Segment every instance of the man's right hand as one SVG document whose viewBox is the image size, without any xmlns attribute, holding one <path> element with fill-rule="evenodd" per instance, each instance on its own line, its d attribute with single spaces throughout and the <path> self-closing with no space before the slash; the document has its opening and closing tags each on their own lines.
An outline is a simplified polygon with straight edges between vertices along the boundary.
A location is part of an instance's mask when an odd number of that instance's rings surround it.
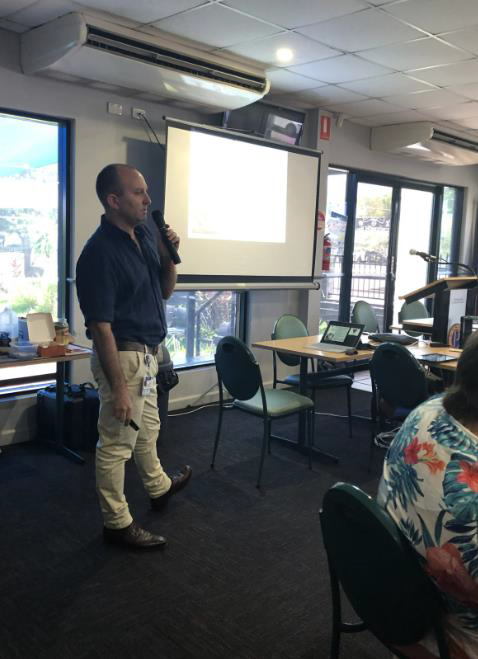
<svg viewBox="0 0 478 659">
<path fill-rule="evenodd" d="M 132 410 L 132 402 L 130 394 L 126 386 L 124 385 L 112 390 L 113 414 L 120 422 L 127 426 L 131 420 Z"/>
</svg>

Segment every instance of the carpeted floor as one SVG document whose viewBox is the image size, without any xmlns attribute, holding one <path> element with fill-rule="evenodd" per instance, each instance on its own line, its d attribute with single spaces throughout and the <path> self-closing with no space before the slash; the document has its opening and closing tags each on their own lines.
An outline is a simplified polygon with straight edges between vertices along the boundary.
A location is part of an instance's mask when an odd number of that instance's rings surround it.
<svg viewBox="0 0 478 659">
<path fill-rule="evenodd" d="M 226 412 L 215 472 L 209 468 L 218 408 L 207 408 L 188 415 L 171 417 L 158 451 L 168 471 L 189 462 L 193 468 L 193 478 L 187 489 L 172 499 L 166 513 L 152 513 L 133 463 L 127 465 L 126 492 L 133 513 L 137 522 L 168 537 L 169 545 L 164 552 L 136 553 L 102 545 L 100 518 L 94 488 L 94 456 L 86 453 L 87 463 L 82 467 L 34 443 L 5 447 L 0 457 L 1 574 L 0 579 L 0 659 L 216 659 L 326 659 L 329 655 L 331 613 L 328 575 L 317 515 L 325 490 L 339 479 L 354 482 L 370 493 L 375 494 L 383 453 L 377 449 L 372 468 L 368 472 L 369 426 L 364 420 L 354 422 L 354 438 L 348 438 L 345 418 L 317 417 L 316 445 L 339 456 L 340 462 L 315 461 L 310 472 L 305 457 L 275 443 L 264 467 L 263 493 L 255 489 L 262 423 L 236 410 Z M 367 633 L 345 637 L 340 659 L 388 659 L 389 653 Z M 321 392 L 321 408 L 342 413 L 345 407 L 343 392 Z M 353 390 L 354 413 L 368 414 L 370 393 Z M 295 437 L 296 420 L 277 423 L 281 433 Z"/>
</svg>

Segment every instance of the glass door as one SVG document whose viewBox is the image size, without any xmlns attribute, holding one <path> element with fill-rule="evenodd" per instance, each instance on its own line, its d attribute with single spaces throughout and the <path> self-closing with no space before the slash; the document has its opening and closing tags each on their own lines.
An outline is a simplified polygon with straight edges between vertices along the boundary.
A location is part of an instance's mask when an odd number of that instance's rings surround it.
<svg viewBox="0 0 478 659">
<path fill-rule="evenodd" d="M 355 220 L 351 275 L 350 298 L 350 314 L 355 303 L 359 300 L 364 300 L 374 308 L 381 330 L 384 326 L 384 316 L 390 282 L 391 268 L 389 260 L 391 230 L 392 226 L 392 209 L 393 187 L 387 185 L 375 184 L 359 181 L 357 185 Z"/>
<path fill-rule="evenodd" d="M 418 256 L 410 254 L 410 248 L 421 252 L 430 253 L 431 232 L 432 227 L 434 200 L 434 192 L 403 187 L 400 191 L 400 203 L 396 257 L 391 269 L 395 274 L 395 280 L 393 300 L 393 323 L 398 322 L 398 313 L 403 303 L 398 297 L 426 285 L 428 281 L 429 264 Z"/>
<path fill-rule="evenodd" d="M 321 325 L 330 320 L 348 321 L 355 301 L 366 300 L 375 309 L 381 331 L 389 331 L 390 325 L 395 322 L 403 302 L 399 297 L 424 285 L 435 278 L 456 273 L 459 250 L 464 189 L 367 172 L 346 170 L 338 167 L 330 167 L 328 173 L 326 228 L 331 247 L 331 257 L 327 268 L 322 274 Z M 410 255 L 410 249 L 436 255 L 452 264 L 446 266 L 429 265 L 418 256 Z"/>
</svg>

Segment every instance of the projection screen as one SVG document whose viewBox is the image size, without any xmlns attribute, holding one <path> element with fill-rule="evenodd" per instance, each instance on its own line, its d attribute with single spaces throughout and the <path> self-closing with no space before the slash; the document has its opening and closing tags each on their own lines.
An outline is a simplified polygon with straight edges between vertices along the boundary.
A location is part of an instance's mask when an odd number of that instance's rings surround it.
<svg viewBox="0 0 478 659">
<path fill-rule="evenodd" d="M 179 283 L 221 284 L 234 288 L 260 282 L 293 285 L 313 281 L 316 241 L 316 221 L 320 157 L 319 152 L 237 133 L 168 119 L 167 126 L 164 220 L 181 236 L 180 253 L 182 262 L 178 267 Z"/>
</svg>

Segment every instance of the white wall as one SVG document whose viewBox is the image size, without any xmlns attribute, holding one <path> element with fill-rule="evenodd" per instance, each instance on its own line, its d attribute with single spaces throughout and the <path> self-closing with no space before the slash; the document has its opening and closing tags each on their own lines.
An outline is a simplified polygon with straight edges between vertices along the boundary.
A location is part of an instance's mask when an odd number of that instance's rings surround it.
<svg viewBox="0 0 478 659">
<path fill-rule="evenodd" d="M 130 162 L 145 173 L 154 199 L 158 200 L 160 192 L 155 183 L 155 174 L 162 166 L 162 154 L 157 148 L 150 146 L 141 123 L 129 118 L 132 105 L 145 109 L 152 124 L 162 137 L 164 115 L 200 121 L 206 118 L 183 110 L 58 81 L 22 75 L 19 65 L 19 35 L 0 30 L 0 107 L 9 110 L 23 110 L 73 120 L 73 240 L 72 261 L 74 265 L 85 242 L 98 225 L 101 208 L 94 192 L 95 179 L 98 171 L 106 164 L 112 162 Z M 345 123 L 342 129 L 334 128 L 331 143 L 319 143 L 326 151 L 322 169 L 322 182 L 326 181 L 327 162 L 345 166 L 350 166 L 467 186 L 470 192 L 467 202 L 467 234 L 472 225 L 478 191 L 475 168 L 448 168 L 416 163 L 408 159 L 371 153 L 368 149 L 368 129 Z M 317 325 L 316 311 L 318 292 L 263 291 L 250 293 L 248 341 L 269 338 L 275 319 L 284 312 L 300 313 L 312 331 Z M 179 385 L 171 393 L 171 407 L 175 408 L 210 400 L 215 397 L 215 372 L 213 366 L 182 372 Z M 28 400 L 18 400 L 16 412 L 14 403 L 0 405 L 0 444 L 25 438 L 25 433 L 14 433 L 19 416 L 27 414 Z M 80 343 L 86 343 L 82 316 L 75 298 L 71 324 Z M 270 352 L 255 350 L 266 382 L 271 381 L 272 359 Z M 74 364 L 73 381 L 79 382 L 91 379 L 88 364 L 84 361 Z M 108 115 L 106 111 L 107 101 L 123 103 L 124 117 Z M 321 190 L 320 208 L 325 209 L 325 183 Z M 312 114 L 313 123 L 318 120 L 318 112 Z M 313 125 L 308 135 L 316 135 Z"/>
</svg>

